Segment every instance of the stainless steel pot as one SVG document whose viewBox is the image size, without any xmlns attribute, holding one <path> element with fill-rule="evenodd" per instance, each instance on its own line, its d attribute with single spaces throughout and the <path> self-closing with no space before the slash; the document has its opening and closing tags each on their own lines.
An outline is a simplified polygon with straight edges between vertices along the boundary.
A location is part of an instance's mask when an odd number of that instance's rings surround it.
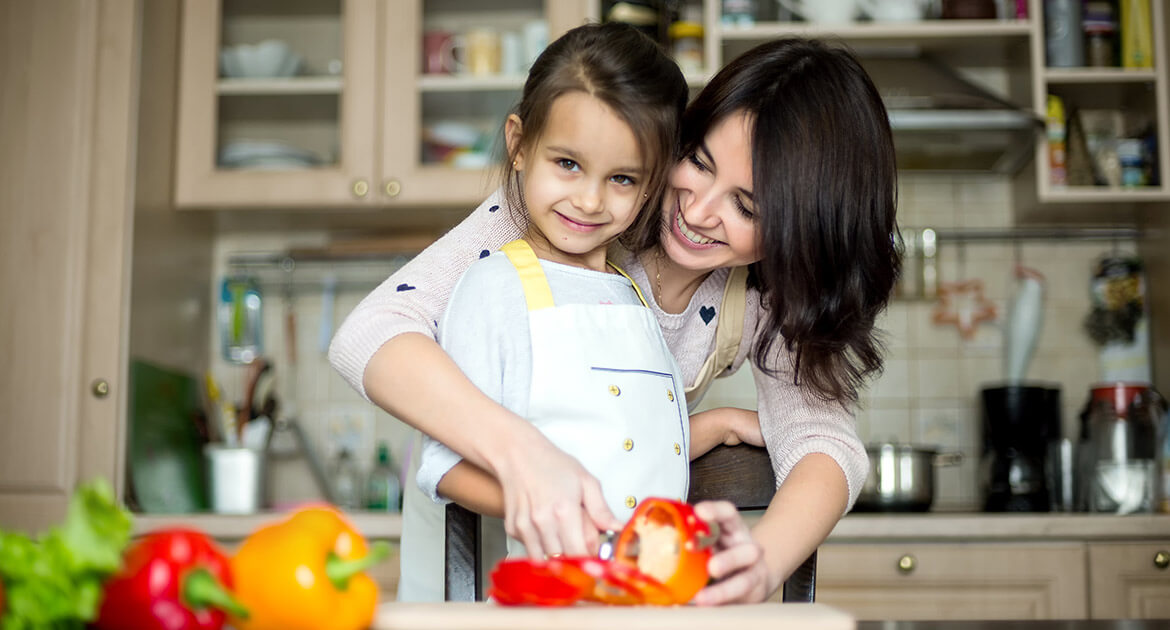
<svg viewBox="0 0 1170 630">
<path fill-rule="evenodd" d="M 962 459 L 962 453 L 940 453 L 935 449 L 906 444 L 885 443 L 866 446 L 870 462 L 870 473 L 855 505 L 855 511 L 928 511 L 934 499 L 934 467 L 939 466 L 957 465 Z"/>
</svg>

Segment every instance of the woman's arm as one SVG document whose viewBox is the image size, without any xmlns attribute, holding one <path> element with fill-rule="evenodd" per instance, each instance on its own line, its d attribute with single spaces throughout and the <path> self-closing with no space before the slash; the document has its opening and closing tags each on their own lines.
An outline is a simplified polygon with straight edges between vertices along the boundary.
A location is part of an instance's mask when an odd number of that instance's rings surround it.
<svg viewBox="0 0 1170 630">
<path fill-rule="evenodd" d="M 438 485 L 439 493 L 462 506 L 480 514 L 500 518 L 504 517 L 504 506 L 503 491 L 498 481 L 490 474 L 466 461 L 460 461 L 440 481 Z"/>
<path fill-rule="evenodd" d="M 728 502 L 705 502 L 696 506 L 696 515 L 720 526 L 720 538 L 708 568 L 716 582 L 700 591 L 694 600 L 697 605 L 762 602 L 782 586 L 785 580 L 819 546 L 832 530 L 844 510 L 848 497 L 844 474 L 832 458 L 815 452 L 800 460 L 781 485 L 761 519 L 750 530 L 734 506 Z"/>
</svg>

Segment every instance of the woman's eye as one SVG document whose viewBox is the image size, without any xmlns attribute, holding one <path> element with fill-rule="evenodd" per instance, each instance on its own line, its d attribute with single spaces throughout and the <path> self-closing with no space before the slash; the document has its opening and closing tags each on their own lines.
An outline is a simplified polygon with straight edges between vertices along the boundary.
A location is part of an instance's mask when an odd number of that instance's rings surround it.
<svg viewBox="0 0 1170 630">
<path fill-rule="evenodd" d="M 632 177 L 625 175 L 615 175 L 611 177 L 611 181 L 623 186 L 633 186 L 636 182 Z"/>
<path fill-rule="evenodd" d="M 709 170 L 703 161 L 699 158 L 698 153 L 692 152 L 687 155 L 687 159 L 694 167 L 700 171 L 705 172 Z"/>
<path fill-rule="evenodd" d="M 571 171 L 576 170 L 579 168 L 578 164 L 574 161 L 570 159 L 565 158 L 561 158 L 556 160 L 556 164 L 562 169 Z"/>
<path fill-rule="evenodd" d="M 741 215 L 750 220 L 754 220 L 755 216 L 755 213 L 753 209 L 749 208 L 745 205 L 740 197 L 733 197 L 733 204 L 740 213 Z"/>
</svg>

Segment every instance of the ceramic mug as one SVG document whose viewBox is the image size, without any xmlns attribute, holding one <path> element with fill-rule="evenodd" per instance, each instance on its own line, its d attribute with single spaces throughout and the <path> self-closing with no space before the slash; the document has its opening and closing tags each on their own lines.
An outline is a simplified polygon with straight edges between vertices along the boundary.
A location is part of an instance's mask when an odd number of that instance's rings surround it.
<svg viewBox="0 0 1170 630">
<path fill-rule="evenodd" d="M 448 31 L 439 30 L 425 32 L 423 36 L 423 73 L 428 74 L 450 74 L 464 71 L 465 65 L 463 58 L 466 53 L 466 44 L 464 38 Z"/>
<path fill-rule="evenodd" d="M 784 8 L 802 17 L 808 22 L 822 24 L 842 24 L 852 22 L 856 17 L 858 8 L 856 0 L 779 0 L 779 4 Z"/>
<path fill-rule="evenodd" d="M 858 0 L 860 8 L 868 14 L 874 21 L 883 22 L 905 22 L 922 20 L 930 0 Z"/>
<path fill-rule="evenodd" d="M 464 36 L 466 47 L 466 73 L 477 76 L 487 76 L 500 74 L 501 68 L 501 41 L 500 36 L 496 31 L 485 28 L 475 28 L 466 32 Z"/>
</svg>

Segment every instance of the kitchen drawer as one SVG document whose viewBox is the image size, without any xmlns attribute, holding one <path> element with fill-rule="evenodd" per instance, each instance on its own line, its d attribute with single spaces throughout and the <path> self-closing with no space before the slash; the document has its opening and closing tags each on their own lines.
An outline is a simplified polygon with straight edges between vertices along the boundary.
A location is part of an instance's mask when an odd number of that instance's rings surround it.
<svg viewBox="0 0 1170 630">
<path fill-rule="evenodd" d="M 1043 619 L 1074 619 L 1087 617 L 1085 545 L 1075 542 L 1064 543 L 878 544 L 831 543 L 823 545 L 819 550 L 816 600 L 842 609 L 863 620 Z"/>
<path fill-rule="evenodd" d="M 1092 543 L 1088 545 L 1090 584 L 1090 615 L 1094 619 L 1170 618 L 1170 539 L 1136 543 Z"/>
</svg>

